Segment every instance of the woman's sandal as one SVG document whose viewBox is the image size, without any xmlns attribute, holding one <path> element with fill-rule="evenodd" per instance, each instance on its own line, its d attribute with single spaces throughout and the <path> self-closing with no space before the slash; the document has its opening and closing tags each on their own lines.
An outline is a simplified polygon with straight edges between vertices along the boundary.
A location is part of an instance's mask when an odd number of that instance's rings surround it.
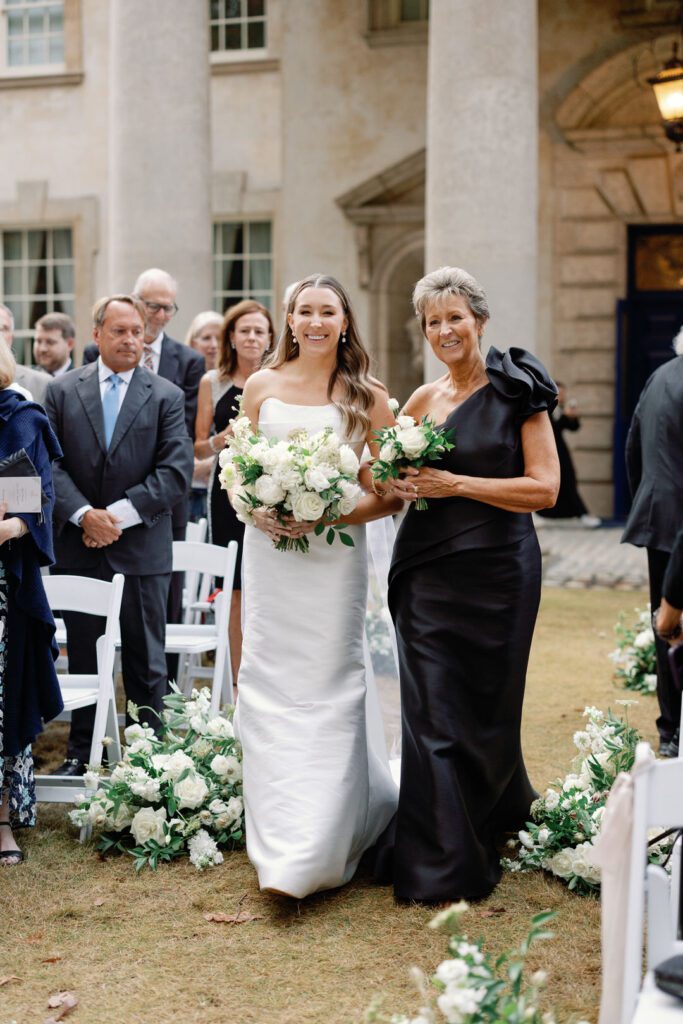
<svg viewBox="0 0 683 1024">
<path fill-rule="evenodd" d="M 4 861 L 6 866 L 14 866 L 23 862 L 25 858 L 24 852 L 18 849 L 14 850 L 0 851 L 0 862 Z M 4 821 L 0 821 L 0 827 L 4 826 L 11 829 L 10 821 L 6 820 Z"/>
</svg>

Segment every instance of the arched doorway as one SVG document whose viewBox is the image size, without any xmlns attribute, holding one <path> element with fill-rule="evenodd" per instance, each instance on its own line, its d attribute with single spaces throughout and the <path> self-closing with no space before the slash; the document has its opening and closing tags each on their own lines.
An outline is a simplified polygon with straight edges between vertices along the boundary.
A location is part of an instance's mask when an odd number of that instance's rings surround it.
<svg viewBox="0 0 683 1024">
<path fill-rule="evenodd" d="M 375 339 L 377 343 L 378 371 L 390 394 L 403 404 L 414 390 L 424 381 L 424 341 L 420 327 L 413 313 L 411 298 L 414 285 L 424 273 L 424 239 L 421 231 L 403 238 L 383 255 L 373 279 L 371 290 Z"/>
</svg>

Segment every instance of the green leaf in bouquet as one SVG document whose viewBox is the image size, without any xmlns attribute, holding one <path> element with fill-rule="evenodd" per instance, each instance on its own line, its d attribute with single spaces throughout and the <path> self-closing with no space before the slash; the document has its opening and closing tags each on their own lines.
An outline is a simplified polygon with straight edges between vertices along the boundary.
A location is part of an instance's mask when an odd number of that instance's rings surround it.
<svg viewBox="0 0 683 1024">
<path fill-rule="evenodd" d="M 324 531 L 326 527 L 324 522 L 319 522 L 315 527 L 313 532 L 316 536 L 320 536 Z"/>
<path fill-rule="evenodd" d="M 342 543 L 349 547 L 355 547 L 354 541 L 352 537 L 346 533 L 341 529 L 339 529 L 338 534 Z"/>
<path fill-rule="evenodd" d="M 334 529 L 330 527 L 326 535 L 326 540 L 329 546 L 333 543 L 335 535 Z"/>
</svg>

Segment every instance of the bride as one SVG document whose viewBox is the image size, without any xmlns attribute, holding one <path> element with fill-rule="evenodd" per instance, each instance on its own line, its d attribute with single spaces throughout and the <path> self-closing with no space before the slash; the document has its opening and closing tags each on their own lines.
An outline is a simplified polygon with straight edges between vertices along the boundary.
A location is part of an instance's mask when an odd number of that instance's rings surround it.
<svg viewBox="0 0 683 1024">
<path fill-rule="evenodd" d="M 246 528 L 243 559 L 245 622 L 235 727 L 243 749 L 247 852 L 256 869 L 262 890 L 299 898 L 347 883 L 353 875 L 363 852 L 374 843 L 395 812 L 398 793 L 386 763 L 367 738 L 365 706 L 366 688 L 363 642 L 367 592 L 367 562 L 364 524 L 399 510 L 401 499 L 365 494 L 352 514 L 344 517 L 354 548 L 313 535 L 315 523 L 288 521 L 284 526 L 264 508 L 253 513 L 254 525 Z M 368 375 L 369 359 L 361 341 L 346 292 L 334 278 L 316 274 L 298 283 L 289 299 L 285 328 L 265 368 L 251 376 L 244 389 L 242 411 L 266 437 L 286 438 L 293 429 L 302 427 L 313 433 L 329 426 L 360 455 L 366 442 L 374 451 L 373 431 L 394 422 L 385 390 Z M 310 552 L 275 551 L 274 543 L 282 534 L 293 539 L 309 533 Z"/>
</svg>

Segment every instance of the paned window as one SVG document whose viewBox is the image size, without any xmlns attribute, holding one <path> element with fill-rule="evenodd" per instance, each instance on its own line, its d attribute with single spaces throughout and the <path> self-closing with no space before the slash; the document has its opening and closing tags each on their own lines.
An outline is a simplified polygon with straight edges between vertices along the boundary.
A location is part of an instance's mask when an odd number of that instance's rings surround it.
<svg viewBox="0 0 683 1024">
<path fill-rule="evenodd" d="M 5 26 L 5 63 L 8 68 L 30 67 L 64 64 L 65 57 L 64 34 L 64 0 L 4 0 L 0 0 Z"/>
<path fill-rule="evenodd" d="M 5 230 L 0 232 L 0 262 L 2 286 L 0 293 L 2 300 L 12 311 L 15 321 L 15 353 L 20 361 L 29 362 L 33 327 L 37 319 L 49 312 L 63 312 L 74 317 L 75 281 L 72 233 L 70 228 L 55 229 Z"/>
<path fill-rule="evenodd" d="M 400 0 L 400 5 L 399 18 L 400 22 L 411 22 L 428 20 L 429 8 L 429 0 Z"/>
<path fill-rule="evenodd" d="M 214 308 L 221 313 L 229 306 L 243 299 L 253 298 L 273 311 L 272 254 L 272 224 L 268 221 L 228 221 L 214 224 L 213 260 L 214 264 Z"/>
<path fill-rule="evenodd" d="M 212 52 L 237 51 L 266 47 L 266 0 L 209 0 L 210 14 L 210 40 Z"/>
</svg>

